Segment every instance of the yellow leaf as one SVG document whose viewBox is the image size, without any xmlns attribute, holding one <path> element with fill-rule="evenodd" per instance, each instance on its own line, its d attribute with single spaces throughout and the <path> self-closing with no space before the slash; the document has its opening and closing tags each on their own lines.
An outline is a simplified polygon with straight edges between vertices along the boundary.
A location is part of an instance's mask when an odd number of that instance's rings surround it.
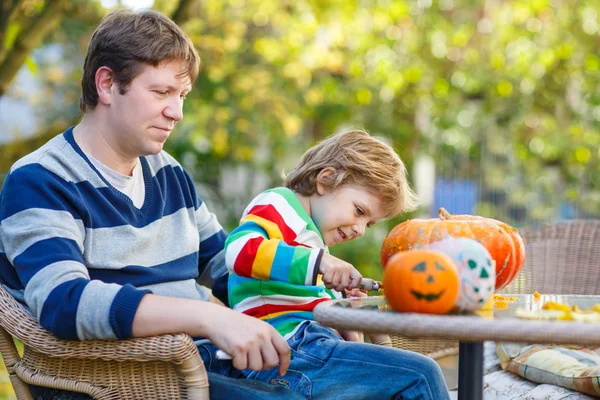
<svg viewBox="0 0 600 400">
<path fill-rule="evenodd" d="M 213 135 L 212 144 L 214 152 L 222 156 L 226 154 L 229 149 L 228 140 L 228 133 L 222 128 L 218 128 Z"/>
<path fill-rule="evenodd" d="M 360 105 L 361 104 L 368 104 L 370 103 L 372 99 L 372 95 L 371 91 L 365 88 L 361 89 L 356 92 L 356 98 Z"/>
<path fill-rule="evenodd" d="M 512 85 L 509 81 L 503 80 L 496 85 L 496 89 L 498 93 L 501 97 L 507 97 L 511 96 L 513 92 L 513 87 Z"/>
<path fill-rule="evenodd" d="M 25 64 L 30 72 L 35 75 L 36 73 L 37 75 L 37 64 L 30 55 L 25 61 Z"/>
</svg>

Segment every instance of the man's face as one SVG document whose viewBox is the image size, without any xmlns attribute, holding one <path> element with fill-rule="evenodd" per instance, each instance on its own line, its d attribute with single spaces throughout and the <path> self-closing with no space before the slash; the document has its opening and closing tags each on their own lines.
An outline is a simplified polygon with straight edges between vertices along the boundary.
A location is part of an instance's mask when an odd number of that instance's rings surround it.
<svg viewBox="0 0 600 400">
<path fill-rule="evenodd" d="M 364 235 L 366 228 L 371 226 L 385 216 L 379 198 L 363 188 L 352 185 L 343 185 L 335 189 L 328 189 L 322 194 L 317 193 L 311 196 L 311 216 L 321 234 L 326 245 L 332 246 L 338 243 L 348 241 Z"/>
<path fill-rule="evenodd" d="M 183 118 L 182 107 L 186 95 L 191 89 L 190 79 L 186 74 L 182 74 L 185 70 L 185 63 L 179 60 L 175 60 L 168 62 L 162 63 L 157 67 L 145 66 L 140 74 L 133 79 L 125 95 L 115 94 L 110 105 L 108 125 L 110 129 L 109 133 L 112 147 L 125 159 L 129 159 L 159 153 L 170 134 L 176 123 Z"/>
</svg>

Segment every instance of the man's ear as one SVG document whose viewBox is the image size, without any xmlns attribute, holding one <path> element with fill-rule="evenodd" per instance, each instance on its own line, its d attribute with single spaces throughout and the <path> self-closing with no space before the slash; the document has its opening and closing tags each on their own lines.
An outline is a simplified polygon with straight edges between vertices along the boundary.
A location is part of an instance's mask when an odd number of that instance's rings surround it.
<svg viewBox="0 0 600 400">
<path fill-rule="evenodd" d="M 317 176 L 316 180 L 317 194 L 324 195 L 329 187 L 331 187 L 331 183 L 334 178 L 336 174 L 336 169 L 332 167 L 327 167 L 322 169 Z"/>
<path fill-rule="evenodd" d="M 95 82 L 98 95 L 98 101 L 105 105 L 110 105 L 112 101 L 112 97 L 117 91 L 117 85 L 114 79 L 114 73 L 109 67 L 103 66 L 96 71 L 95 78 Z"/>
</svg>

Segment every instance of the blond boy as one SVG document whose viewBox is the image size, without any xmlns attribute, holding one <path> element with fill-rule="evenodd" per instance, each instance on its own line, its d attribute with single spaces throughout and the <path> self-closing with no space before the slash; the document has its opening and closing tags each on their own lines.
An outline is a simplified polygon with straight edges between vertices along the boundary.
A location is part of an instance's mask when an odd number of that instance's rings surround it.
<svg viewBox="0 0 600 400">
<path fill-rule="evenodd" d="M 305 396 L 320 399 L 408 398 L 443 399 L 448 397 L 442 374 L 436 363 L 421 354 L 356 342 L 357 336 L 343 331 L 344 341 L 332 330 L 313 321 L 312 310 L 318 303 L 339 297 L 344 290 L 358 287 L 363 277 L 351 264 L 329 254 L 328 247 L 363 236 L 368 228 L 384 218 L 394 216 L 415 206 L 415 197 L 408 184 L 404 164 L 391 147 L 360 129 L 332 135 L 307 151 L 296 167 L 285 179 L 285 186 L 268 190 L 257 196 L 245 210 L 239 225 L 226 240 L 226 263 L 229 270 L 229 302 L 234 309 L 269 322 L 287 339 L 293 355 L 288 373 L 284 378 L 274 369 L 263 371 L 244 371 L 248 378 L 287 386 Z M 320 274 L 324 285 L 317 283 Z"/>
</svg>

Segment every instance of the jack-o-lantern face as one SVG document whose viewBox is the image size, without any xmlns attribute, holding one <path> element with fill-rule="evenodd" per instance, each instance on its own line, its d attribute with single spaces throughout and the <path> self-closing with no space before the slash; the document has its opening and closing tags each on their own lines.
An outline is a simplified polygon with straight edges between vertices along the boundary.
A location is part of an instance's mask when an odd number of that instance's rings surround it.
<svg viewBox="0 0 600 400">
<path fill-rule="evenodd" d="M 445 293 L 446 289 L 442 288 L 437 288 L 436 282 L 439 274 L 444 272 L 447 269 L 437 261 L 435 261 L 429 266 L 431 270 L 428 270 L 427 262 L 424 261 L 419 263 L 412 268 L 413 275 L 422 275 L 423 282 L 419 285 L 418 281 L 418 277 L 414 277 L 413 283 L 415 287 L 410 290 L 416 300 L 434 301 L 438 300 Z M 419 287 L 424 291 L 419 291 Z M 434 290 L 433 292 L 428 290 Z"/>
<path fill-rule="evenodd" d="M 412 250 L 394 255 L 387 264 L 384 275 L 384 289 L 387 300 L 391 307 L 398 311 L 409 312 L 416 312 L 440 314 L 446 313 L 453 308 L 459 292 L 459 279 L 453 260 L 443 253 L 429 250 Z"/>
</svg>

